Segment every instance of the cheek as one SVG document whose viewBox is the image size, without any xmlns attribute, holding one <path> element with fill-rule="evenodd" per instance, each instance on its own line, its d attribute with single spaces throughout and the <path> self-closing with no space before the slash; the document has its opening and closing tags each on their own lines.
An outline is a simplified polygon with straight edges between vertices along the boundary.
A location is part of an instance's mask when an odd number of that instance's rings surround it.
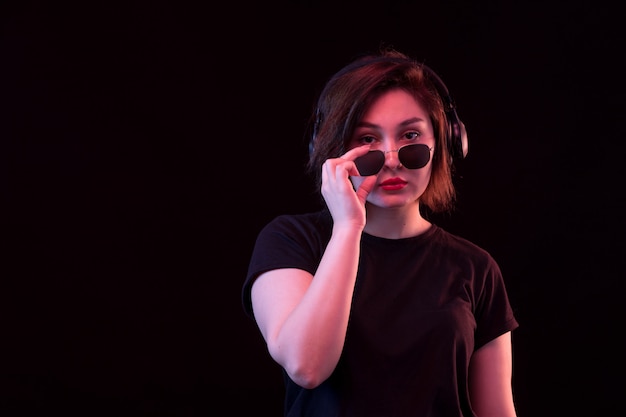
<svg viewBox="0 0 626 417">
<path fill-rule="evenodd" d="M 430 182 L 431 178 L 431 169 L 429 164 L 429 166 L 416 170 L 407 170 L 412 172 L 405 177 L 410 181 L 412 189 L 417 193 L 418 197 L 421 196 L 428 186 Z"/>
<path fill-rule="evenodd" d="M 428 181 L 430 178 L 432 170 L 432 165 L 430 162 L 425 166 L 418 169 L 405 169 L 404 173 L 405 172 L 407 176 L 414 180 L 424 181 Z"/>
<path fill-rule="evenodd" d="M 422 173 L 422 175 L 425 179 L 430 180 L 431 175 L 432 171 L 432 162 L 429 162 L 426 167 L 425 167 L 420 171 L 424 171 Z"/>
<path fill-rule="evenodd" d="M 421 184 L 425 189 L 429 182 L 430 182 L 432 170 L 430 163 L 429 165 L 420 170 L 418 170 L 417 177 L 420 184 Z"/>
</svg>

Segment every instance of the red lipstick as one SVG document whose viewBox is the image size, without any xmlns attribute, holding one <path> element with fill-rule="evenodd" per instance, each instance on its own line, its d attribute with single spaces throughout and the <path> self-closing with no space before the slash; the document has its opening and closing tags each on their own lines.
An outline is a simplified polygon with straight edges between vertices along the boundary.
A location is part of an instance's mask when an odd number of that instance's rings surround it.
<svg viewBox="0 0 626 417">
<path fill-rule="evenodd" d="M 404 188 L 407 184 L 407 181 L 405 181 L 399 178 L 395 177 L 396 178 L 391 178 L 386 180 L 379 184 L 382 189 L 390 191 L 397 190 Z"/>
</svg>

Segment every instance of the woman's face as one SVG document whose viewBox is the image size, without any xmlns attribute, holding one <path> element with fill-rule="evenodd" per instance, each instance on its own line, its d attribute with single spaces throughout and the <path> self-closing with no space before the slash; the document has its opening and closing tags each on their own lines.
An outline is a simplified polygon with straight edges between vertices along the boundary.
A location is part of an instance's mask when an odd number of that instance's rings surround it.
<svg viewBox="0 0 626 417">
<path fill-rule="evenodd" d="M 357 125 L 349 144 L 349 149 L 365 144 L 371 144 L 371 150 L 383 151 L 384 163 L 378 172 L 375 185 L 367 198 L 368 203 L 381 207 L 400 207 L 415 203 L 424 192 L 430 179 L 432 167 L 432 156 L 435 144 L 434 130 L 427 111 L 412 95 L 401 89 L 394 89 L 384 93 L 373 102 Z M 356 189 L 363 182 L 364 177 L 352 175 L 351 179 Z M 419 144 L 406 149 L 399 154 L 398 150 L 405 146 Z M 419 166 L 427 160 L 422 168 L 408 168 L 407 166 Z M 414 163 L 416 159 L 421 162 Z"/>
</svg>

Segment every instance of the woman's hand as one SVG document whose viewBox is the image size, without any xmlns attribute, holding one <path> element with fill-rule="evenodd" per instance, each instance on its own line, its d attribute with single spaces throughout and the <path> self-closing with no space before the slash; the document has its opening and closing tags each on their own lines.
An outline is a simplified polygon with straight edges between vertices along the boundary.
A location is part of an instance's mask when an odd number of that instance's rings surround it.
<svg viewBox="0 0 626 417">
<path fill-rule="evenodd" d="M 326 160 L 322 167 L 322 179 L 321 192 L 331 213 L 335 226 L 342 225 L 354 225 L 363 230 L 366 221 L 365 212 L 365 203 L 367 196 L 375 184 L 376 176 L 366 177 L 356 190 L 349 177 L 360 175 L 353 161 L 358 157 L 364 155 L 370 150 L 370 145 L 364 145 L 350 150 L 340 157 Z"/>
</svg>

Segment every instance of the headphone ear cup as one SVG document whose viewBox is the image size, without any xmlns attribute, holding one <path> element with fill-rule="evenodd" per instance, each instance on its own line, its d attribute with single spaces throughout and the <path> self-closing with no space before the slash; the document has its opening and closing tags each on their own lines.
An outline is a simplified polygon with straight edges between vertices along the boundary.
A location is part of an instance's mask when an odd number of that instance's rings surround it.
<svg viewBox="0 0 626 417">
<path fill-rule="evenodd" d="M 459 118 L 454 108 L 452 108 L 446 111 L 446 116 L 448 120 L 448 128 L 447 143 L 450 154 L 455 161 L 461 160 L 465 158 L 468 152 L 468 144 L 466 128 Z"/>
<path fill-rule="evenodd" d="M 438 75 L 430 68 L 422 63 L 423 70 L 425 70 L 436 89 L 443 102 L 445 115 L 447 119 L 448 129 L 446 137 L 446 143 L 450 154 L 454 161 L 462 160 L 468 154 L 468 144 L 467 133 L 464 125 L 460 120 L 457 114 L 454 102 L 446 86 Z"/>
</svg>

